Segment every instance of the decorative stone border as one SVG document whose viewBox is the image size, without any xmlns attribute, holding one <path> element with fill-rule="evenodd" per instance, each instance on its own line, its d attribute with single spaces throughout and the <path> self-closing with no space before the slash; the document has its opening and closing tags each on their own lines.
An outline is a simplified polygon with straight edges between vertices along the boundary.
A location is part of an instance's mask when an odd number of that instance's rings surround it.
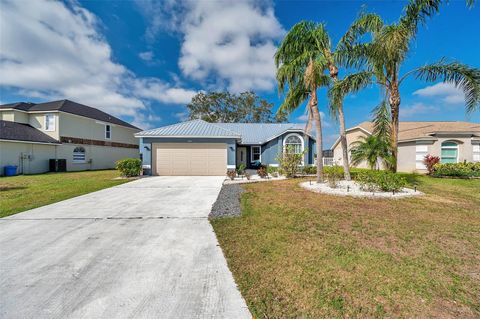
<svg viewBox="0 0 480 319">
<path fill-rule="evenodd" d="M 312 182 L 303 182 L 299 184 L 301 187 L 313 192 L 321 193 L 340 196 L 364 197 L 365 198 L 392 198 L 392 199 L 408 197 L 417 196 L 423 195 L 423 193 L 417 190 L 407 188 L 403 188 L 401 192 L 369 192 L 361 190 L 358 184 L 353 181 L 340 181 L 337 188 L 332 188 L 326 183 L 321 183 L 319 184 L 313 181 Z"/>
</svg>

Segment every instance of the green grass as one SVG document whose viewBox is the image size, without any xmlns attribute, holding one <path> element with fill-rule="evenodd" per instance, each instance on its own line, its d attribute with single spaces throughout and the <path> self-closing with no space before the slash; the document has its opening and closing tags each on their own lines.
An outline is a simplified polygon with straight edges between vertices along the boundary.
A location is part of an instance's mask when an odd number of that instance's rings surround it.
<svg viewBox="0 0 480 319">
<path fill-rule="evenodd" d="M 4 217 L 30 209 L 53 203 L 70 198 L 99 190 L 124 183 L 128 181 L 127 179 L 113 179 L 119 176 L 118 172 L 114 170 L 102 170 L 98 171 L 71 172 L 65 173 L 52 173 L 36 175 L 26 175 L 0 178 L 0 217 Z"/>
<path fill-rule="evenodd" d="M 313 193 L 298 187 L 299 180 L 251 184 L 245 187 L 247 191 L 242 197 L 243 216 L 235 218 L 213 219 L 212 223 L 231 269 L 252 313 L 258 318 L 480 318 L 480 192 L 480 180 L 437 179 L 421 176 L 405 175 L 425 196 L 398 200 L 346 198 Z"/>
</svg>

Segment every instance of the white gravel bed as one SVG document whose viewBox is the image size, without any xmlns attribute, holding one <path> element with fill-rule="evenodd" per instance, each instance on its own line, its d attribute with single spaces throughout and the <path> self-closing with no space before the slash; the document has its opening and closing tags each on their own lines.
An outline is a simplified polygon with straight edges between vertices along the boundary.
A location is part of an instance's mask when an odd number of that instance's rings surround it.
<svg viewBox="0 0 480 319">
<path fill-rule="evenodd" d="M 337 188 L 332 188 L 326 183 L 322 183 L 318 184 L 314 181 L 311 182 L 304 182 L 300 183 L 301 187 L 314 192 L 342 196 L 364 197 L 373 198 L 399 198 L 417 196 L 424 194 L 420 191 L 408 188 L 403 188 L 402 191 L 393 193 L 394 192 L 383 192 L 379 191 L 371 192 L 361 190 L 359 185 L 353 181 L 339 181 Z"/>
</svg>

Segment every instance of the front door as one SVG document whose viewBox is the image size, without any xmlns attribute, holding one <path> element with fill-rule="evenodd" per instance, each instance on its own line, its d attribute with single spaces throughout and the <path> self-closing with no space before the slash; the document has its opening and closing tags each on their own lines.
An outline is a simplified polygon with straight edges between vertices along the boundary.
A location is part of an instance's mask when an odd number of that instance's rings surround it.
<svg viewBox="0 0 480 319">
<path fill-rule="evenodd" d="M 247 165 L 247 151 L 246 147 L 237 147 L 236 158 L 236 163 L 238 167 L 241 164 Z"/>
</svg>

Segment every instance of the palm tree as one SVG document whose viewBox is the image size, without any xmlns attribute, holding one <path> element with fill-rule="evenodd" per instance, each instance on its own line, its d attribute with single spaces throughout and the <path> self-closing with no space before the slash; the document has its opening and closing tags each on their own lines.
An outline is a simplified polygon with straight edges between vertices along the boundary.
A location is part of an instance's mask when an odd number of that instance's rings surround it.
<svg viewBox="0 0 480 319">
<path fill-rule="evenodd" d="M 372 32 L 373 38 L 371 42 L 365 43 L 360 43 L 361 32 L 353 32 L 345 41 L 345 54 L 339 56 L 340 62 L 344 65 L 352 67 L 366 66 L 366 74 L 375 79 L 385 93 L 390 107 L 391 120 L 390 129 L 390 142 L 394 161 L 392 170 L 396 172 L 398 149 L 399 115 L 401 99 L 400 92 L 400 86 L 407 77 L 414 76 L 418 79 L 433 82 L 439 80 L 450 83 L 463 90 L 466 102 L 466 112 L 472 112 L 480 107 L 480 70 L 458 62 L 448 62 L 444 59 L 432 64 L 422 66 L 401 74 L 401 67 L 409 52 L 411 42 L 415 39 L 419 24 L 424 24 L 426 19 L 439 11 L 441 0 L 411 0 L 406 7 L 403 15 L 397 23 L 386 25 L 377 14 L 362 14 L 356 22 L 359 30 Z M 366 86 L 370 81 L 363 81 L 361 85 Z M 468 5 L 472 6 L 474 1 L 468 1 Z M 348 82 L 343 88 L 349 88 Z"/>
<path fill-rule="evenodd" d="M 319 31 L 324 26 L 311 22 L 303 21 L 293 26 L 282 42 L 275 55 L 275 63 L 277 67 L 277 77 L 280 94 L 287 90 L 287 95 L 279 110 L 290 112 L 298 108 L 304 101 L 308 100 L 307 105 L 307 111 L 309 115 L 309 120 L 306 126 L 306 130 L 311 127 L 311 121 L 313 120 L 315 124 L 316 135 L 317 173 L 317 183 L 323 182 L 322 130 L 321 125 L 321 117 L 318 106 L 317 89 L 323 86 L 328 86 L 330 82 L 329 77 L 323 74 L 326 66 L 322 58 L 321 49 L 326 45 L 321 42 L 326 40 Z"/>
<path fill-rule="evenodd" d="M 357 165 L 362 161 L 366 161 L 371 169 L 379 169 L 379 160 L 383 162 L 383 165 L 387 167 L 390 165 L 390 161 L 391 155 L 389 143 L 383 139 L 375 135 L 370 135 L 366 137 L 362 136 L 359 140 L 352 143 L 351 156 L 352 164 Z"/>
</svg>

